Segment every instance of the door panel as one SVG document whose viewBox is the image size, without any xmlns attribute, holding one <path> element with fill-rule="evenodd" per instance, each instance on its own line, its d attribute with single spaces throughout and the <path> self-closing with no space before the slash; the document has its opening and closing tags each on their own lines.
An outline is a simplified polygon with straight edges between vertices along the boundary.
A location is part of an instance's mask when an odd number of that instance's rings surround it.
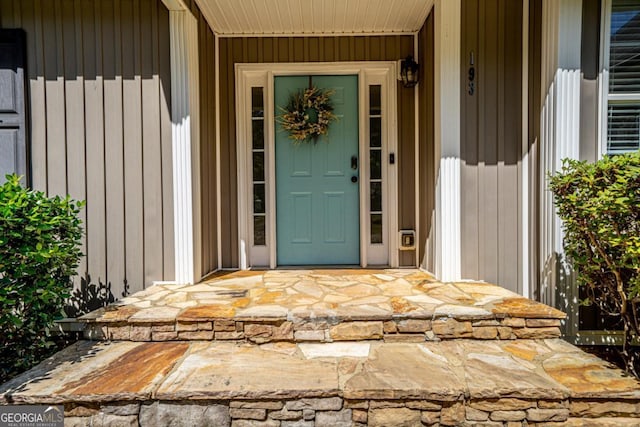
<svg viewBox="0 0 640 427">
<path fill-rule="evenodd" d="M 24 176 L 27 172 L 27 164 L 25 90 L 25 62 L 24 47 L 25 40 L 23 31 L 14 29 L 1 29 L 0 34 L 0 184 L 4 183 L 6 174 L 15 173 Z"/>
<path fill-rule="evenodd" d="M 315 142 L 294 145 L 287 133 L 276 123 L 276 155 L 277 261 L 279 265 L 360 264 L 359 197 L 358 170 L 351 167 L 353 155 L 357 158 L 359 149 L 358 138 L 358 76 L 312 76 L 312 84 L 316 87 L 335 90 L 332 101 L 338 121 L 331 124 L 328 135 L 320 138 Z M 277 112 L 286 104 L 292 94 L 309 86 L 309 76 L 275 77 L 275 107 Z M 356 182 L 352 182 L 352 177 L 356 177 Z"/>
<path fill-rule="evenodd" d="M 6 173 L 10 173 L 16 170 L 17 165 L 18 137 L 18 130 L 16 129 L 0 128 L 0 171 L 2 171 L 2 182 L 4 182 L 4 177 Z"/>
<path fill-rule="evenodd" d="M 312 214 L 312 193 L 308 192 L 293 192 L 289 194 L 292 208 L 291 213 L 293 220 L 293 232 L 291 243 L 296 244 L 305 244 L 312 243 L 312 227 L 311 227 L 313 219 Z"/>
<path fill-rule="evenodd" d="M 17 113 L 16 91 L 15 72 L 13 69 L 0 69 L 0 113 Z"/>
<path fill-rule="evenodd" d="M 312 159 L 312 150 L 294 150 L 290 155 L 290 177 L 311 177 L 313 172 Z"/>
<path fill-rule="evenodd" d="M 346 239 L 345 230 L 347 225 L 343 213 L 345 210 L 345 202 L 346 196 L 345 192 L 324 192 L 324 201 L 325 216 L 328 220 L 326 224 L 324 240 L 325 243 L 345 243 Z"/>
</svg>

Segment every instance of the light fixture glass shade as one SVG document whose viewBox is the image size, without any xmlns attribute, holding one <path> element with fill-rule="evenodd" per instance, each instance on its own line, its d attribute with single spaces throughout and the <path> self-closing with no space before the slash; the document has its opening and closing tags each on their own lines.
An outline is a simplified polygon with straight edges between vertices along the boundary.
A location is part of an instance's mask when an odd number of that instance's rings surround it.
<svg viewBox="0 0 640 427">
<path fill-rule="evenodd" d="M 418 72 L 419 68 L 418 64 L 414 61 L 412 56 L 410 55 L 401 62 L 401 76 L 403 83 L 403 87 L 410 88 L 415 86 L 418 82 L 419 77 Z"/>
</svg>

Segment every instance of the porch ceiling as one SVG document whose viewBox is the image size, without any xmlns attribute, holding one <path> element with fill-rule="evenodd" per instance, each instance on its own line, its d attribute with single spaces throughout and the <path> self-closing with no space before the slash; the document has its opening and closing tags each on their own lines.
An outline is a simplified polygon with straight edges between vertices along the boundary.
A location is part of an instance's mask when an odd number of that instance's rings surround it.
<svg viewBox="0 0 640 427">
<path fill-rule="evenodd" d="M 433 4 L 433 0 L 241 0 L 196 0 L 215 33 L 222 35 L 316 35 L 410 33 L 419 31 Z"/>
</svg>

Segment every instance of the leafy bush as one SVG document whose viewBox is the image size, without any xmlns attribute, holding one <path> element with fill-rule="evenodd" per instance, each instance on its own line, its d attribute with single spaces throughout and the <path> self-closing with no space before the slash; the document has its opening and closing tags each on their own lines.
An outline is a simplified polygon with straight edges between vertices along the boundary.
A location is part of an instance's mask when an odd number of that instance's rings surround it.
<svg viewBox="0 0 640 427">
<path fill-rule="evenodd" d="M 603 314 L 620 317 L 624 330 L 624 344 L 622 352 L 627 371 L 639 376 L 640 368 L 638 354 L 631 346 L 640 336 L 640 152 L 608 157 L 594 163 L 564 160 L 562 171 L 551 178 L 550 183 L 558 213 L 564 224 L 565 236 L 564 244 L 566 252 L 577 274 L 578 284 L 587 290 L 587 303 L 597 305 Z"/>
<path fill-rule="evenodd" d="M 39 361 L 53 344 L 50 332 L 56 318 L 60 318 L 65 300 L 69 297 L 71 288 L 70 278 L 74 275 L 81 255 L 79 245 L 82 234 L 81 223 L 77 215 L 83 203 L 60 197 L 47 198 L 42 192 L 25 189 L 19 184 L 20 178 L 14 175 L 7 175 L 5 184 L 0 187 L 0 379 L 5 379 L 30 367 Z"/>
</svg>

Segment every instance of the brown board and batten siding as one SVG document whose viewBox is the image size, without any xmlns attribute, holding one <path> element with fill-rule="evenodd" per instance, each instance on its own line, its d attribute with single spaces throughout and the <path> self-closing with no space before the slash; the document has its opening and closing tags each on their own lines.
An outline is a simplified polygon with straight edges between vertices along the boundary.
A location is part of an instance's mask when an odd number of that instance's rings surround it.
<svg viewBox="0 0 640 427">
<path fill-rule="evenodd" d="M 419 183 L 419 212 L 420 210 L 418 244 L 420 260 L 419 265 L 429 271 L 435 271 L 435 229 L 434 222 L 435 200 L 435 192 L 437 173 L 437 167 L 435 159 L 434 132 L 434 21 L 433 14 L 430 14 L 425 22 L 418 35 L 419 51 L 418 61 L 420 65 L 419 102 L 419 149 L 418 153 L 420 166 L 418 175 Z"/>
<path fill-rule="evenodd" d="M 194 4 L 191 9 L 198 20 L 198 35 L 200 90 L 200 176 L 201 198 L 201 229 L 202 249 L 201 258 L 202 274 L 205 275 L 218 269 L 218 238 L 217 215 L 216 130 L 215 79 L 215 36 L 204 17 Z"/>
<path fill-rule="evenodd" d="M 222 268 L 238 267 L 237 204 L 238 196 L 236 162 L 235 74 L 234 69 L 235 63 L 327 62 L 354 61 L 396 61 L 413 53 L 413 36 L 390 36 L 280 37 L 236 37 L 220 38 L 219 44 L 220 54 L 220 124 L 221 143 L 220 150 L 221 175 L 222 239 Z M 400 229 L 415 229 L 415 168 L 414 164 L 415 138 L 414 91 L 398 85 L 398 151 L 399 225 Z M 401 252 L 400 265 L 415 265 L 415 254 L 411 252 Z"/>
<path fill-rule="evenodd" d="M 517 292 L 522 292 L 521 225 L 522 193 L 521 189 L 522 137 L 522 1 L 462 0 L 462 35 L 461 154 L 462 158 L 461 181 L 461 195 L 462 277 L 466 279 L 483 279 Z M 475 70 L 475 91 L 472 96 L 468 90 L 468 76 L 472 52 Z"/>
<path fill-rule="evenodd" d="M 418 123 L 420 138 L 418 142 L 418 159 L 420 166 L 418 173 L 418 180 L 420 212 L 420 234 L 418 238 L 418 254 L 419 266 L 430 271 L 435 271 L 435 195 L 437 171 L 435 158 L 434 131 L 434 35 L 434 18 L 431 12 L 418 34 L 418 42 L 420 49 L 418 60 L 420 67 L 420 83 L 418 87 L 419 104 L 418 109 L 420 116 Z"/>
<path fill-rule="evenodd" d="M 581 49 L 580 58 L 581 62 L 580 107 L 580 145 L 579 152 L 580 160 L 595 162 L 599 157 L 600 151 L 598 129 L 599 101 L 598 85 L 600 70 L 600 40 L 602 19 L 601 15 L 602 7 L 600 0 L 584 0 L 582 4 Z"/>
<path fill-rule="evenodd" d="M 169 13 L 160 0 L 0 0 L 0 27 L 5 28 L 23 28 L 27 34 L 27 67 L 29 91 L 31 186 L 50 195 L 70 194 L 74 198 L 88 201 L 82 217 L 86 232 L 83 251 L 86 255 L 79 269 L 80 275 L 89 274 L 92 284 L 110 284 L 113 297 L 120 298 L 125 290 L 125 279 L 130 293 L 139 290 L 157 280 L 172 280 L 174 276 L 174 261 L 170 93 Z"/>
<path fill-rule="evenodd" d="M 598 90 L 600 70 L 600 55 L 602 11 L 601 0 L 584 0 L 582 4 L 582 15 L 580 68 L 581 72 L 580 95 L 580 141 L 579 156 L 580 160 L 592 162 L 598 160 L 600 153 L 600 137 L 598 133 L 598 115 L 600 106 Z M 608 322 L 608 317 L 603 315 L 596 307 L 580 305 L 578 313 L 578 329 L 583 331 L 603 330 L 609 329 Z M 586 290 L 580 288 L 578 296 L 581 300 L 585 298 Z M 556 283 L 556 287 L 560 287 L 563 283 Z"/>
<path fill-rule="evenodd" d="M 529 164 L 529 210 L 530 214 L 529 241 L 529 257 L 523 264 L 524 268 L 529 268 L 529 281 L 531 287 L 529 296 L 539 301 L 539 291 L 540 281 L 538 260 L 540 219 L 537 213 L 540 205 L 539 194 L 540 142 L 540 117 L 542 109 L 541 97 L 542 31 L 542 0 L 531 0 L 529 4 L 529 46 L 528 51 L 529 55 L 528 62 L 528 146 L 530 163 Z"/>
</svg>

